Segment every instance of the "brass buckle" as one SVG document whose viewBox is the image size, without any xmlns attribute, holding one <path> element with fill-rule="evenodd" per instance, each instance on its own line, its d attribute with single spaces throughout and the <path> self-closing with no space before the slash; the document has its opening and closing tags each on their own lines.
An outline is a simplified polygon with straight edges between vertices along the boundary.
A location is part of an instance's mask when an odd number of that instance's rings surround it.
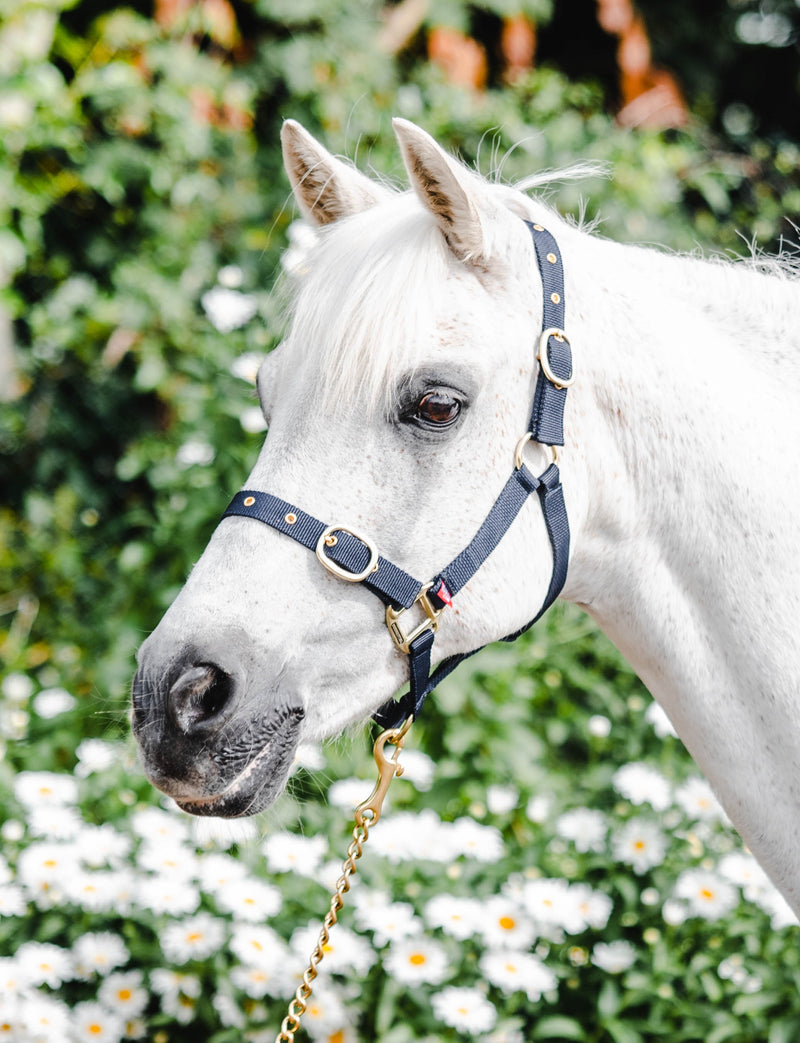
<svg viewBox="0 0 800 1043">
<path fill-rule="evenodd" d="M 429 582 L 422 587 L 414 602 L 410 608 L 394 609 L 391 605 L 387 605 L 385 616 L 386 624 L 393 641 L 398 650 L 409 655 L 411 643 L 421 634 L 429 629 L 435 632 L 438 627 L 438 618 L 443 610 L 435 608 L 427 595 L 433 584 Z M 406 634 L 399 622 L 401 616 L 417 604 L 421 607 L 426 617 Z"/>
<path fill-rule="evenodd" d="M 362 582 L 372 573 L 377 571 L 379 552 L 372 542 L 359 532 L 344 524 L 334 524 L 326 528 L 319 537 L 315 549 L 316 557 L 324 567 L 336 577 L 347 582 Z M 327 556 L 324 550 L 324 546 L 333 546 L 338 541 L 335 532 L 346 532 L 353 536 L 368 548 L 370 556 L 367 566 L 360 572 L 351 572 L 341 566 Z"/>
<path fill-rule="evenodd" d="M 550 365 L 548 353 L 549 337 L 553 336 L 558 340 L 571 344 L 562 329 L 555 327 L 544 329 L 540 336 L 538 350 L 536 357 L 547 380 L 553 384 L 555 388 L 562 389 L 570 387 L 575 382 L 574 360 L 572 366 L 572 371 L 569 377 L 561 378 L 554 373 Z"/>
</svg>

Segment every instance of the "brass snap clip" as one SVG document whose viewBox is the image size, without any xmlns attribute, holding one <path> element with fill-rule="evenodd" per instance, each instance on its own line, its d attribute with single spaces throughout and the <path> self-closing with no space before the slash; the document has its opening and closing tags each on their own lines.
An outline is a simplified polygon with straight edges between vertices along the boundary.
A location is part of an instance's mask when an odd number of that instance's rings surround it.
<svg viewBox="0 0 800 1043">
<path fill-rule="evenodd" d="M 373 746 L 373 754 L 378 768 L 379 776 L 372 794 L 356 808 L 354 815 L 357 826 L 364 827 L 366 823 L 370 828 L 379 820 L 384 800 L 393 778 L 401 776 L 405 768 L 398 762 L 398 757 L 414 719 L 411 715 L 399 728 L 385 730 L 378 735 Z M 385 747 L 388 743 L 394 746 L 394 753 L 388 757 Z"/>
</svg>

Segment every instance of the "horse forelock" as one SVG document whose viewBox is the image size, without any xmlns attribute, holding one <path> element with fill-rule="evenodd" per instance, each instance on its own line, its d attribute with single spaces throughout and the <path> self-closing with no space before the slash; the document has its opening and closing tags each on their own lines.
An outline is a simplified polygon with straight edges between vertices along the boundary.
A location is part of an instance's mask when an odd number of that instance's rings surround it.
<svg viewBox="0 0 800 1043">
<path fill-rule="evenodd" d="M 297 279 L 289 305 L 290 333 L 283 362 L 289 367 L 310 365 L 317 378 L 312 383 L 321 408 L 357 407 L 390 411 L 398 386 L 398 377 L 411 374 L 425 359 L 448 274 L 454 261 L 436 222 L 412 192 L 403 192 L 387 202 L 317 231 L 317 244 L 309 251 L 302 275 Z M 530 199 L 509 187 L 486 184 L 487 190 L 497 195 L 497 203 L 522 216 L 535 217 Z"/>
</svg>

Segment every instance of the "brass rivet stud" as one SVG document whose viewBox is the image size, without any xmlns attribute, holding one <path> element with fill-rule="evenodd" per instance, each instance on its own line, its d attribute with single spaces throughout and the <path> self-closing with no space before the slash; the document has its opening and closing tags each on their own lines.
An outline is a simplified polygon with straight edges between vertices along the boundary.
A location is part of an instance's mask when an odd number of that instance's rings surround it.
<svg viewBox="0 0 800 1043">
<path fill-rule="evenodd" d="M 551 301 L 555 304 L 560 303 L 561 298 L 557 292 L 553 292 L 550 296 Z"/>
<path fill-rule="evenodd" d="M 290 525 L 294 525 L 297 520 L 297 516 L 293 513 L 290 512 L 285 515 L 285 522 Z"/>
<path fill-rule="evenodd" d="M 551 252 L 546 255 L 546 258 L 549 263 L 554 264 L 556 263 L 557 259 L 555 254 Z"/>
<path fill-rule="evenodd" d="M 254 505 L 256 501 L 253 496 L 247 496 L 243 501 L 243 505 L 246 507 L 250 507 Z"/>
<path fill-rule="evenodd" d="M 544 227 L 539 224 L 534 224 L 533 227 L 536 231 L 544 231 Z"/>
<path fill-rule="evenodd" d="M 338 543 L 338 539 L 334 534 L 329 534 L 324 541 L 326 545 L 331 547 L 336 545 Z"/>
</svg>

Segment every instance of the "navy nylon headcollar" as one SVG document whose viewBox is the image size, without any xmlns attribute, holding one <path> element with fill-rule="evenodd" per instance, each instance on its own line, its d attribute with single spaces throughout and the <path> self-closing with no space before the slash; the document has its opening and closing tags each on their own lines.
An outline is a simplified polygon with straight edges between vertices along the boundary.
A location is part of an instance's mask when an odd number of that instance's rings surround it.
<svg viewBox="0 0 800 1043">
<path fill-rule="evenodd" d="M 409 656 L 410 690 L 397 701 L 389 700 L 373 717 L 384 727 L 395 727 L 408 718 L 418 716 L 425 698 L 460 662 L 480 649 L 448 657 L 430 672 L 432 648 L 440 616 L 500 542 L 533 491 L 539 498 L 553 557 L 551 580 L 541 609 L 527 625 L 503 640 L 513 640 L 535 623 L 556 599 L 563 587 L 567 573 L 570 533 L 559 472 L 555 460 L 537 477 L 522 462 L 523 445 L 530 440 L 552 447 L 563 445 L 563 417 L 567 388 L 574 380 L 571 349 L 563 330 L 565 309 L 563 268 L 560 252 L 553 236 L 540 225 L 525 222 L 532 236 L 543 289 L 543 318 L 537 355 L 539 367 L 529 428 L 517 444 L 514 470 L 472 541 L 430 582 L 424 584 L 380 555 L 370 540 L 345 524 L 327 525 L 297 507 L 268 493 L 248 489 L 237 493 L 222 517 L 247 516 L 275 528 L 315 552 L 322 566 L 342 580 L 361 583 L 384 602 L 387 628 L 397 648 Z M 404 614 L 417 605 L 417 618 L 414 624 L 404 624 Z"/>
</svg>

